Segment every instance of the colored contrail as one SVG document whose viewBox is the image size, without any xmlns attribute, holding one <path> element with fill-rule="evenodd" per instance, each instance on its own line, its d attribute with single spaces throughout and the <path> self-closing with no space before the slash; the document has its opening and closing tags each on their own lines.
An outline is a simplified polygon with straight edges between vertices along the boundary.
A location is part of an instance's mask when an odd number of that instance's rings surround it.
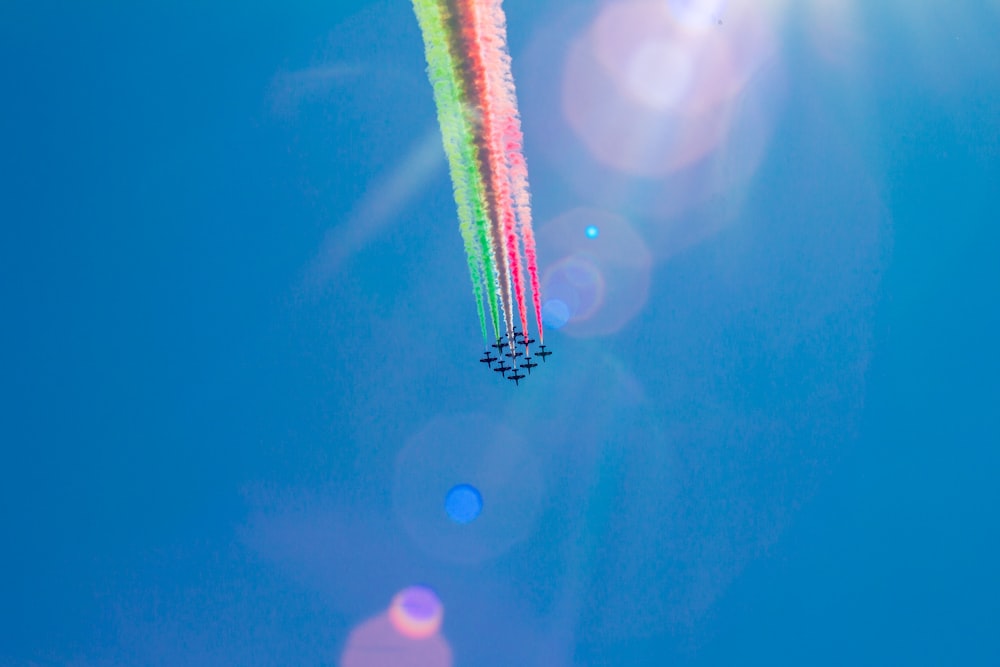
<svg viewBox="0 0 1000 667">
<path fill-rule="evenodd" d="M 499 352 L 502 338 L 507 338 L 515 381 L 519 370 L 514 345 L 524 341 L 526 358 L 530 358 L 526 281 L 530 287 L 539 342 L 543 341 L 540 289 L 522 133 L 506 38 L 506 20 L 500 0 L 412 0 L 424 41 L 428 75 L 432 85 L 443 142 L 451 174 L 460 227 L 484 339 L 491 324 Z M 521 332 L 514 327 L 519 320 Z"/>
<path fill-rule="evenodd" d="M 504 249 L 503 263 L 513 285 L 522 331 L 527 331 L 527 311 L 523 281 L 512 187 L 512 175 L 508 163 L 505 125 L 509 124 L 510 104 L 514 103 L 516 115 L 516 100 L 513 96 L 512 80 L 509 80 L 509 57 L 506 51 L 505 22 L 497 24 L 496 11 L 500 9 L 497 3 L 478 0 L 459 0 L 459 4 L 467 18 L 468 31 L 475 36 L 475 48 L 472 61 L 476 71 L 475 82 L 483 108 L 484 126 L 484 139 L 488 144 L 490 180 L 493 185 L 493 198 L 496 208 L 498 232 Z M 512 330 L 512 322 L 508 322 L 508 335 Z"/>
<path fill-rule="evenodd" d="M 422 32 L 426 55 L 428 76 L 433 89 L 442 140 L 448 161 L 459 218 L 459 225 L 465 248 L 483 336 L 487 336 L 486 317 L 483 300 L 484 286 L 490 313 L 490 321 L 496 335 L 498 319 L 496 293 L 488 287 L 495 282 L 494 269 L 490 248 L 482 233 L 486 220 L 486 206 L 481 176 L 472 159 L 475 149 L 463 100 L 467 97 L 458 75 L 457 67 L 448 43 L 448 21 L 447 8 L 435 0 L 414 0 L 413 5 Z"/>
<path fill-rule="evenodd" d="M 535 319 L 540 342 L 545 341 L 541 309 L 540 281 L 538 277 L 537 256 L 532 223 L 526 161 L 523 154 L 523 138 L 517 104 L 510 59 L 506 42 L 506 18 L 502 8 L 501 0 L 485 0 L 497 55 L 494 66 L 502 88 L 496 99 L 500 126 L 503 133 L 502 143 L 509 169 L 512 194 L 517 213 L 518 231 L 524 244 L 524 253 L 530 278 Z"/>
<path fill-rule="evenodd" d="M 458 0 L 447 4 L 451 12 L 451 43 L 452 53 L 464 55 L 456 60 L 463 79 L 465 89 L 469 94 L 470 106 L 476 110 L 473 123 L 477 162 L 485 189 L 489 218 L 489 236 L 494 253 L 497 278 L 497 286 L 504 316 L 504 333 L 509 336 L 513 334 L 512 305 L 510 270 L 504 228 L 505 209 L 512 208 L 503 201 L 507 186 L 496 169 L 497 153 L 492 141 L 494 118 L 490 103 L 491 99 L 481 26 L 477 15 L 480 11 L 477 3 L 469 0 Z"/>
</svg>

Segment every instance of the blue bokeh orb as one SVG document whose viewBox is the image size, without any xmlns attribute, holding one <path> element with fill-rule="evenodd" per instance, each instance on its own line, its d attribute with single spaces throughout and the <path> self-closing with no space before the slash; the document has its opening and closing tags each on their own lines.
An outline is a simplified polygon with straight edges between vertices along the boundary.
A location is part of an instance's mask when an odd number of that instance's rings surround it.
<svg viewBox="0 0 1000 667">
<path fill-rule="evenodd" d="M 482 511 L 483 501 L 480 492 L 474 487 L 468 484 L 460 484 L 451 488 L 448 492 L 445 499 L 445 509 L 449 517 L 458 524 L 466 524 L 476 519 Z"/>
<path fill-rule="evenodd" d="M 543 305 L 542 311 L 544 325 L 553 329 L 560 329 L 569 321 L 571 314 L 569 307 L 566 303 L 558 299 L 549 299 Z"/>
<path fill-rule="evenodd" d="M 593 239 L 598 237 L 599 233 L 598 227 L 595 225 L 590 225 L 585 228 L 585 233 L 588 238 Z"/>
</svg>

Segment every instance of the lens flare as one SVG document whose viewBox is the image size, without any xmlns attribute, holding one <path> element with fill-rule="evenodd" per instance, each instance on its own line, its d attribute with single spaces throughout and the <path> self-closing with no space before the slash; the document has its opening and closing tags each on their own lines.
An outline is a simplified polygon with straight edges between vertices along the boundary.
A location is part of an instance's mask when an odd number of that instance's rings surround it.
<svg viewBox="0 0 1000 667">
<path fill-rule="evenodd" d="M 452 667 L 453 660 L 450 646 L 438 631 L 440 624 L 440 604 L 434 596 L 437 607 L 424 607 L 430 602 L 420 593 L 417 602 L 407 609 L 398 607 L 395 601 L 412 589 L 406 589 L 396 596 L 390 609 L 360 624 L 350 633 L 338 667 Z M 434 618 L 438 619 L 437 625 L 432 627 Z M 430 613 L 431 621 L 424 617 Z M 412 620 L 414 615 L 418 616 L 417 621 Z M 413 587 L 424 591 L 423 587 Z"/>
<path fill-rule="evenodd" d="M 411 639 L 425 639 L 437 633 L 441 626 L 443 618 L 443 606 L 435 593 L 429 588 L 422 586 L 412 586 L 401 591 L 394 596 L 388 612 L 390 621 L 399 633 Z"/>
<path fill-rule="evenodd" d="M 483 507 L 483 500 L 481 494 L 474 486 L 467 484 L 460 484 L 451 488 L 445 498 L 445 509 L 449 517 L 458 524 L 465 524 L 477 519 Z"/>
<path fill-rule="evenodd" d="M 567 212 L 548 223 L 539 231 L 539 246 L 548 257 L 556 258 L 543 275 L 543 284 L 547 297 L 543 311 L 546 322 L 575 336 L 607 335 L 618 330 L 640 311 L 647 299 L 652 261 L 651 255 L 643 239 L 623 217 L 602 210 L 580 208 Z M 597 228 L 601 230 L 600 243 L 593 242 Z"/>
<path fill-rule="evenodd" d="M 587 206 L 621 213 L 634 221 L 657 258 L 669 257 L 716 234 L 742 213 L 749 185 L 763 163 L 786 96 L 785 71 L 780 57 L 776 0 L 620 0 L 598 3 L 594 11 L 581 11 L 574 5 L 541 22 L 524 55 L 525 116 L 533 122 L 541 153 Z"/>
<path fill-rule="evenodd" d="M 556 298 L 546 299 L 543 305 L 543 317 L 547 326 L 553 329 L 561 329 L 570 320 L 571 314 L 569 306 L 561 300 Z"/>
<path fill-rule="evenodd" d="M 445 562 L 478 563 L 498 556 L 529 535 L 534 528 L 542 501 L 543 481 L 536 456 L 524 438 L 503 424 L 495 415 L 469 414 L 436 417 L 411 437 L 397 456 L 393 496 L 393 504 L 397 518 L 414 544 L 430 556 Z M 442 498 L 461 479 L 475 480 L 475 490 L 489 501 L 489 512 L 483 512 L 473 521 L 461 523 L 442 511 Z"/>
</svg>

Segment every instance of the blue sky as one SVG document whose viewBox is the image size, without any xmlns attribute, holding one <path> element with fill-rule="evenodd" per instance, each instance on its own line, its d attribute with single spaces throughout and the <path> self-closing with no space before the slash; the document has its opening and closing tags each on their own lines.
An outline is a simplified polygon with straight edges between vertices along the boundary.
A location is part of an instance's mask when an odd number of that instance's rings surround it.
<svg viewBox="0 0 1000 667">
<path fill-rule="evenodd" d="M 1000 5 L 957 1 L 945 9 L 852 3 L 836 24 L 826 2 L 781 7 L 752 34 L 738 2 L 712 4 L 720 38 L 756 68 L 733 99 L 725 141 L 694 167 L 638 176 L 587 153 L 624 119 L 566 120 L 574 84 L 564 65 L 602 15 L 599 3 L 506 2 L 544 271 L 571 255 L 592 262 L 607 297 L 584 319 L 547 333 L 555 355 L 522 388 L 503 386 L 476 362 L 482 348 L 416 24 L 408 3 L 13 2 L 0 7 L 0 186 L 3 407 L 0 411 L 0 663 L 15 665 L 239 665 L 336 664 L 352 629 L 385 609 L 396 591 L 419 582 L 439 591 L 455 665 L 996 664 L 1000 659 L 993 631 L 1000 616 L 998 558 L 1000 356 L 994 343 L 1000 319 L 996 193 L 1000 183 Z M 446 489 L 465 481 L 483 491 L 484 514 L 464 527 L 443 524 Z M 610 216 L 599 237 L 572 236 L 582 209 Z"/>
</svg>

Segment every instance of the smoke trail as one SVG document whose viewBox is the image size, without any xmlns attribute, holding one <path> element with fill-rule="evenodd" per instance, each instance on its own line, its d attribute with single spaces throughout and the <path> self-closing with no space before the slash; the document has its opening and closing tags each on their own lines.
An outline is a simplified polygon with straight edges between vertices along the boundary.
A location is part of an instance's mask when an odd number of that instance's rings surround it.
<svg viewBox="0 0 1000 667">
<path fill-rule="evenodd" d="M 506 18 L 501 5 L 501 0 L 485 0 L 492 33 L 496 42 L 496 48 L 499 55 L 494 65 L 503 84 L 498 96 L 500 121 L 504 134 L 503 146 L 510 169 L 511 186 L 517 214 L 518 230 L 524 245 L 524 252 L 532 290 L 532 298 L 540 342 L 545 343 L 541 310 L 541 295 L 538 275 L 536 245 L 533 233 L 526 163 L 523 154 L 523 139 L 509 54 L 506 42 Z"/>
<path fill-rule="evenodd" d="M 487 313 L 497 339 L 503 328 L 514 351 L 514 321 L 518 316 L 524 335 L 528 336 L 525 277 L 522 272 L 522 245 L 531 287 L 539 340 L 543 342 L 540 294 L 525 161 L 522 152 L 523 140 L 506 42 L 506 21 L 499 0 L 412 0 L 422 33 L 444 147 L 447 156 L 474 295 L 484 338 L 487 332 Z"/>
<path fill-rule="evenodd" d="M 443 146 L 448 160 L 458 212 L 461 232 L 466 251 L 469 269 L 484 339 L 486 338 L 485 314 L 481 287 L 485 281 L 495 334 L 497 329 L 498 316 L 495 293 L 488 289 L 495 280 L 489 244 L 477 244 L 476 229 L 481 229 L 485 219 L 484 194 L 480 174 L 475 165 L 473 140 L 464 111 L 463 100 L 465 96 L 459 79 L 455 59 L 449 49 L 447 21 L 443 6 L 435 0 L 412 0 L 424 42 L 428 75 L 434 94 Z"/>
<path fill-rule="evenodd" d="M 527 332 L 527 314 L 513 199 L 511 189 L 511 176 L 505 150 L 505 133 L 502 124 L 509 113 L 504 107 L 508 99 L 503 78 L 506 41 L 481 0 L 458 0 L 464 7 L 470 23 L 475 27 L 480 61 L 477 67 L 477 83 L 482 91 L 480 98 L 484 113 L 485 139 L 488 147 L 490 176 L 494 187 L 494 200 L 505 253 L 506 268 L 512 279 L 522 330 Z"/>
<path fill-rule="evenodd" d="M 451 11 L 452 42 L 454 51 L 466 55 L 459 62 L 459 69 L 463 77 L 466 91 L 470 93 L 470 103 L 476 111 L 474 135 L 478 161 L 486 194 L 487 213 L 489 220 L 489 236 L 494 254 L 498 277 L 498 288 L 503 310 L 505 330 L 509 338 L 513 338 L 513 313 L 511 292 L 510 263 L 504 226 L 506 216 L 513 224 L 513 211 L 509 199 L 507 178 L 500 178 L 496 166 L 503 163 L 502 155 L 491 141 L 494 123 L 490 100 L 495 94 L 490 88 L 488 77 L 488 64 L 484 57 L 484 43 L 476 3 L 469 0 L 458 0 L 448 3 Z"/>
</svg>

